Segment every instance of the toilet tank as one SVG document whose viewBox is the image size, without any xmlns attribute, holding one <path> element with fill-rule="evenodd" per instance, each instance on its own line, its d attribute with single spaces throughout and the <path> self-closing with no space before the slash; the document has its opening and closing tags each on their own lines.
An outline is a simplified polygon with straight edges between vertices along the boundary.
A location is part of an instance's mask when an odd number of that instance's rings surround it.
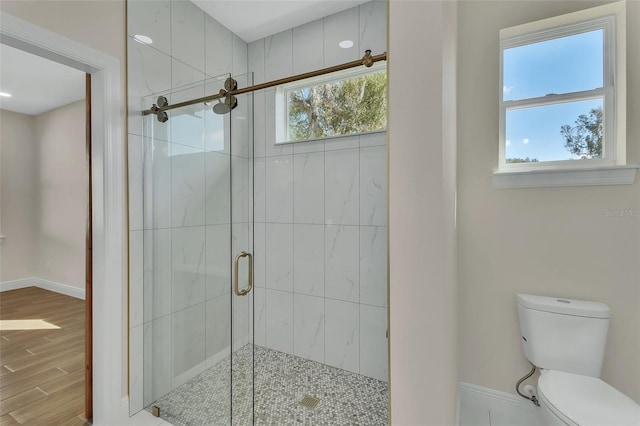
<svg viewBox="0 0 640 426">
<path fill-rule="evenodd" d="M 602 303 L 560 298 L 517 294 L 517 304 L 523 349 L 528 360 L 537 367 L 596 377 L 600 377 L 604 354 L 609 321 L 609 307 Z"/>
</svg>

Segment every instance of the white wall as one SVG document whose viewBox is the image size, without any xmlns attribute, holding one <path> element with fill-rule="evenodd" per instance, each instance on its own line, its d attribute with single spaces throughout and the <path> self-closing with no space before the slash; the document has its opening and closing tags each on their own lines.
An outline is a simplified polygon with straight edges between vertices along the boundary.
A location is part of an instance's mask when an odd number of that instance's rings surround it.
<svg viewBox="0 0 640 426">
<path fill-rule="evenodd" d="M 33 277 L 76 288 L 85 289 L 85 246 L 88 194 L 88 171 L 87 167 L 84 100 L 35 116 L 29 116 L 2 110 L 2 116 L 3 184 L 3 219 L 2 228 L 7 237 L 3 249 L 3 265 L 1 281 L 21 280 Z"/>
<path fill-rule="evenodd" d="M 640 401 L 640 272 L 640 216 L 607 217 L 606 210 L 623 210 L 640 211 L 640 184 L 638 176 L 634 185 L 497 190 L 492 186 L 491 174 L 498 162 L 498 29 L 590 7 L 601 3 L 565 1 L 533 1 L 505 2 L 465 1 L 459 5 L 459 78 L 458 115 L 459 153 L 458 172 L 459 186 L 458 209 L 460 349 L 459 354 L 460 380 L 512 393 L 515 382 L 531 368 L 522 353 L 515 299 L 517 292 L 601 301 L 609 305 L 612 313 L 602 378 L 640 403 Z M 640 62 L 640 2 L 627 2 L 627 161 L 632 164 L 640 163 Z"/>
<path fill-rule="evenodd" d="M 456 5 L 452 2 L 423 1 L 419 2 L 391 1 L 389 11 L 389 158 L 390 344 L 391 425 L 455 425 L 457 370 L 456 338 L 457 321 L 455 249 L 456 115 L 455 85 L 456 65 Z"/>
<path fill-rule="evenodd" d="M 255 92 L 255 242 L 256 274 L 255 305 L 255 343 L 274 349 L 386 381 L 388 376 L 386 331 L 387 325 L 387 176 L 386 133 L 381 133 L 282 145 L 276 145 L 275 89 Z M 249 44 L 249 71 L 255 73 L 256 84 L 361 58 L 367 48 L 376 54 L 386 52 L 386 2 L 374 1 L 273 35 Z M 345 39 L 355 41 L 351 49 L 340 49 L 338 42 Z"/>
<path fill-rule="evenodd" d="M 0 204 L 1 212 L 0 233 L 6 237 L 0 249 L 0 282 L 18 280 L 35 276 L 33 267 L 35 247 L 34 243 L 37 208 L 35 191 L 37 176 L 37 145 L 35 131 L 35 117 L 4 110 L 0 110 L 0 157 L 1 161 L 0 190 Z"/>
<path fill-rule="evenodd" d="M 33 276 L 77 288 L 85 289 L 85 268 L 88 192 L 88 174 L 86 144 L 86 126 L 85 101 L 82 100 L 39 115 L 35 117 L 35 136 L 37 141 L 35 194 L 36 198 L 34 230 L 34 239 Z"/>
</svg>

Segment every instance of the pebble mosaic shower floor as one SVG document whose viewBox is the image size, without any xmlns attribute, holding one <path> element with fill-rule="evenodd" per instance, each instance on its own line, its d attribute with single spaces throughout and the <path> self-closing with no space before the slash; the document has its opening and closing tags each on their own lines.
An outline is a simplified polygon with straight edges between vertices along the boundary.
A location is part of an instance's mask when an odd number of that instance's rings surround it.
<svg viewBox="0 0 640 426">
<path fill-rule="evenodd" d="M 316 426 L 353 425 L 374 426 L 388 424 L 388 404 L 387 383 L 326 365 L 255 345 L 247 345 L 235 352 L 233 359 L 233 375 L 229 375 L 230 356 L 155 402 L 160 409 L 161 417 L 177 426 L 230 425 L 230 389 L 233 382 L 233 426 L 248 426 L 252 424 L 253 412 L 253 395 L 250 380 L 253 374 L 252 351 L 255 358 L 255 425 L 275 426 L 296 425 Z M 300 405 L 300 401 L 307 395 L 321 400 L 314 409 Z"/>
</svg>

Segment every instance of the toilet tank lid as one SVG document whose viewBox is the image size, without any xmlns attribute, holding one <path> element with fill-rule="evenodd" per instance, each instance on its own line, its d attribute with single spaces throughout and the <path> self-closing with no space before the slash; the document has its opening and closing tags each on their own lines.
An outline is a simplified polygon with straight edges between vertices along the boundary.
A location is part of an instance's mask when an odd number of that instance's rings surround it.
<svg viewBox="0 0 640 426">
<path fill-rule="evenodd" d="M 594 318 L 610 318 L 610 309 L 605 303 L 570 299 L 558 297 L 552 297 L 522 294 L 517 294 L 517 303 L 525 308 L 547 312 Z"/>
</svg>

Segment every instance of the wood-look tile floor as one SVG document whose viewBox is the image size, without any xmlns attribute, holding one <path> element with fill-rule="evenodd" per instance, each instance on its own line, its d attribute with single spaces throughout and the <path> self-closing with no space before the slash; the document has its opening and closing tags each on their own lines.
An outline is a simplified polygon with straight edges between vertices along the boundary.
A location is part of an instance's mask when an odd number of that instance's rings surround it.
<svg viewBox="0 0 640 426">
<path fill-rule="evenodd" d="M 84 418 L 85 369 L 84 350 L 85 304 L 82 300 L 34 287 L 0 292 L 0 426 L 11 425 L 80 425 L 89 424 Z"/>
</svg>

